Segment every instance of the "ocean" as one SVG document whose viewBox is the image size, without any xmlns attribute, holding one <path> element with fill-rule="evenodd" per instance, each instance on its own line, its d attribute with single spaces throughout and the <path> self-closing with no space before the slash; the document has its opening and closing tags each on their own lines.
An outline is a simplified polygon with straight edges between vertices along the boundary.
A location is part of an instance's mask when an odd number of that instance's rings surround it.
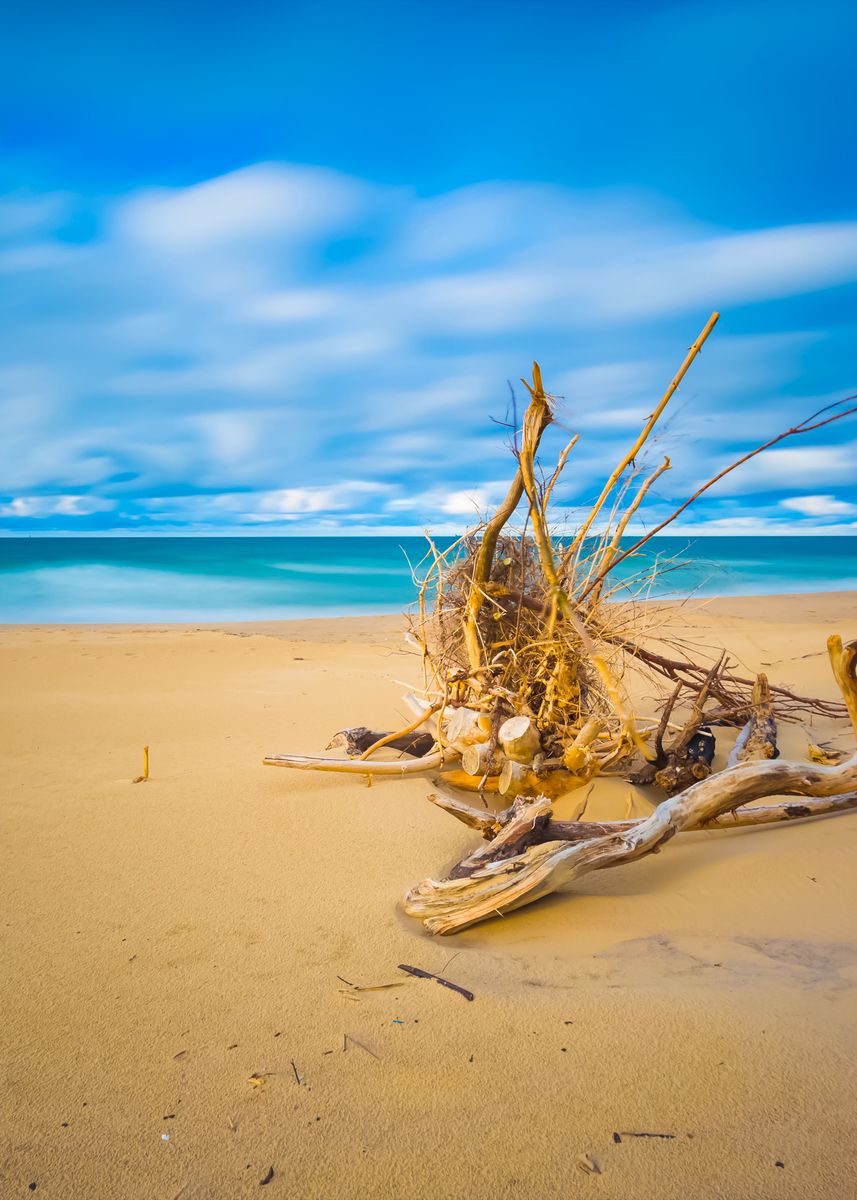
<svg viewBox="0 0 857 1200">
<path fill-rule="evenodd" d="M 421 537 L 165 537 L 53 538 L 0 538 L 0 623 L 87 623 L 240 621 L 398 612 L 416 599 L 410 564 L 418 564 L 427 547 Z M 857 589 L 857 536 L 853 537 L 661 537 L 650 543 L 649 566 L 657 559 L 670 567 L 656 578 L 649 593 L 653 597 L 769 594 Z M 624 563 L 626 577 L 641 570 L 639 558 Z M 437 539 L 444 548 L 452 539 Z"/>
</svg>

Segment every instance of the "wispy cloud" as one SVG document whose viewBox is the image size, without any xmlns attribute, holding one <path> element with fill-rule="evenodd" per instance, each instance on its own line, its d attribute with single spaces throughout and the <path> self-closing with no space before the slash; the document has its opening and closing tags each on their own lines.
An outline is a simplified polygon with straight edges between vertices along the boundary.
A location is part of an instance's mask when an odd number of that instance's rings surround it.
<svg viewBox="0 0 857 1200">
<path fill-rule="evenodd" d="M 328 236 L 337 229 L 346 229 L 378 202 L 379 189 L 329 170 L 278 163 L 260 163 L 187 188 L 146 190 L 119 204 L 113 212 L 113 225 L 120 238 L 154 251 L 189 256 L 220 249 L 231 254 L 245 251 L 248 245 L 267 245 L 272 239 L 293 241 Z"/>
<path fill-rule="evenodd" d="M 90 495 L 60 495 L 56 496 L 18 496 L 5 503 L 0 503 L 0 516 L 22 518 L 71 517 L 89 516 L 97 513 L 108 512 L 116 507 L 113 501 Z"/>
<path fill-rule="evenodd" d="M 786 498 L 780 502 L 783 508 L 809 517 L 832 517 L 857 515 L 857 504 L 852 503 L 837 499 L 831 493 L 821 495 L 810 495 Z"/>
</svg>

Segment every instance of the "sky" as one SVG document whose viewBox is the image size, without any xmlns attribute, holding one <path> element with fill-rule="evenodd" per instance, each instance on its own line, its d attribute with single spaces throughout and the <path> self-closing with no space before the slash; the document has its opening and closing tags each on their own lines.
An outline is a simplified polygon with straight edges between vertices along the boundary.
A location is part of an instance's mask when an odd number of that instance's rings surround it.
<svg viewBox="0 0 857 1200">
<path fill-rule="evenodd" d="M 514 468 L 506 425 L 523 411 L 522 377 L 538 358 L 557 413 L 543 449 L 547 466 L 574 432 L 581 436 L 555 495 L 560 519 L 573 524 L 654 406 L 712 309 L 723 315 L 650 448 L 652 465 L 668 452 L 674 464 L 653 489 L 645 521 L 656 522 L 727 462 L 857 388 L 857 167 L 853 65 L 857 9 L 845 2 L 402 0 L 79 4 L 14 2 L 5 17 L 0 69 L 0 534 L 458 532 L 499 499 Z M 857 418 L 779 446 L 726 480 L 674 528 L 699 533 L 857 533 Z"/>
</svg>

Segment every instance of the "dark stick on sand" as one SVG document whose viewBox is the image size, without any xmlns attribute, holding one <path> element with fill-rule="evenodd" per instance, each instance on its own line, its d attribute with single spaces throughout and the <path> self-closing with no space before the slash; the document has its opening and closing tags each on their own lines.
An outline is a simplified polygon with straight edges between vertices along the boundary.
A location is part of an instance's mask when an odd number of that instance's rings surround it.
<svg viewBox="0 0 857 1200">
<path fill-rule="evenodd" d="M 463 996 L 469 1001 L 474 1001 L 474 994 L 468 990 L 437 975 L 426 971 L 420 968 L 403 964 L 398 964 L 400 969 L 412 975 L 422 978 L 431 979 L 443 986 L 457 992 Z"/>
</svg>

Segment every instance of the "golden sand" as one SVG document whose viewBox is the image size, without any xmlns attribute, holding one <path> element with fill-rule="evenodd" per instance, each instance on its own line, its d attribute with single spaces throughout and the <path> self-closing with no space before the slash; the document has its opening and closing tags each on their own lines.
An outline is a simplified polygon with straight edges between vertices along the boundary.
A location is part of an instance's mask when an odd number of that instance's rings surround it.
<svg viewBox="0 0 857 1200">
<path fill-rule="evenodd" d="M 2 675 L 2 807 L 0 811 L 0 1196 L 95 1200 L 228 1200 L 243 1196 L 465 1200 L 601 1198 L 846 1198 L 857 1194 L 857 813 L 770 828 L 684 835 L 654 858 L 583 879 L 576 889 L 451 939 L 430 940 L 397 906 L 408 885 L 445 869 L 478 839 L 425 800 L 426 779 L 375 782 L 262 768 L 265 752 L 320 752 L 334 730 L 356 723 L 383 729 L 408 721 L 398 681 L 417 681 L 416 660 L 401 649 L 399 621 L 385 618 L 215 627 L 7 627 L 0 632 Z M 857 638 L 857 597 L 840 595 L 721 601 L 694 610 L 688 618 L 772 680 L 833 697 L 823 645 L 829 631 Z M 629 788 L 601 785 L 588 816 L 624 816 Z M 474 992 L 475 1001 L 398 971 L 399 962 L 439 972 Z M 805 734 L 794 726 L 782 734 L 784 753 L 804 754 Z M 850 745 L 848 729 L 821 723 L 811 735 Z M 151 746 L 151 779 L 136 785 L 144 744 Z M 362 986 L 396 983 L 395 988 L 357 993 L 343 981 Z"/>
</svg>

